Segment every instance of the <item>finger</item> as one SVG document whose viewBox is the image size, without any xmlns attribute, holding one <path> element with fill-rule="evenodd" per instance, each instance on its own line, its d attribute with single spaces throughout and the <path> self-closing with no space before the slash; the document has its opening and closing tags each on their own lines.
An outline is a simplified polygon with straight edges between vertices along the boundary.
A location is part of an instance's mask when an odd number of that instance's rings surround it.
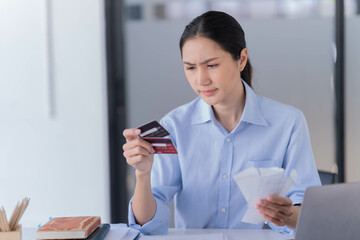
<svg viewBox="0 0 360 240">
<path fill-rule="evenodd" d="M 267 200 L 271 202 L 277 203 L 279 205 L 288 206 L 292 206 L 293 203 L 291 199 L 286 197 L 277 196 L 273 195 L 269 195 L 271 196 L 268 196 Z"/>
<path fill-rule="evenodd" d="M 136 129 L 132 128 L 134 129 L 126 129 L 123 131 L 123 135 L 125 138 L 127 142 L 132 140 L 136 139 L 141 132 L 141 130 L 140 129 Z"/>
<path fill-rule="evenodd" d="M 292 205 L 285 206 L 281 205 L 276 204 L 278 203 L 271 202 L 267 200 L 259 200 L 257 204 L 261 206 L 266 208 L 271 209 L 274 211 L 276 211 L 288 216 L 292 215 Z"/>
<path fill-rule="evenodd" d="M 256 205 L 256 207 L 258 211 L 264 219 L 270 222 L 271 222 L 277 226 L 284 226 L 289 219 L 290 218 L 280 218 L 276 216 L 272 215 L 274 214 L 269 214 L 265 209 Z"/>
<path fill-rule="evenodd" d="M 272 223 L 277 226 L 284 226 L 286 224 L 286 220 L 285 222 L 284 220 L 272 217 L 266 214 L 265 213 L 263 217 L 268 221 Z"/>
<path fill-rule="evenodd" d="M 279 211 L 277 211 L 271 208 L 268 208 L 264 206 L 258 205 L 256 205 L 256 207 L 258 210 L 258 211 L 263 213 L 270 217 L 282 220 L 285 222 L 287 222 L 292 214 L 292 212 L 289 214 L 285 214 Z"/>
<path fill-rule="evenodd" d="M 150 154 L 149 151 L 141 146 L 136 146 L 128 150 L 124 151 L 124 156 L 125 158 L 129 158 L 134 156 L 141 155 L 146 157 L 150 156 L 151 152 Z"/>
<path fill-rule="evenodd" d="M 143 155 L 138 155 L 128 158 L 127 159 L 127 163 L 132 166 L 134 166 L 139 163 L 144 162 L 148 160 L 148 157 L 146 157 Z"/>
<path fill-rule="evenodd" d="M 269 222 L 270 222 L 277 226 L 281 226 L 285 225 L 284 221 L 283 221 L 280 219 L 275 218 L 270 216 L 264 212 L 262 208 L 257 205 L 256 206 L 256 207 L 259 213 L 263 218 Z"/>
<path fill-rule="evenodd" d="M 148 152 L 152 154 L 156 152 L 155 151 L 152 145 L 148 142 L 140 138 L 137 138 L 130 141 L 123 145 L 123 149 L 124 151 L 128 151 L 135 147 L 140 146 L 147 150 Z"/>
</svg>

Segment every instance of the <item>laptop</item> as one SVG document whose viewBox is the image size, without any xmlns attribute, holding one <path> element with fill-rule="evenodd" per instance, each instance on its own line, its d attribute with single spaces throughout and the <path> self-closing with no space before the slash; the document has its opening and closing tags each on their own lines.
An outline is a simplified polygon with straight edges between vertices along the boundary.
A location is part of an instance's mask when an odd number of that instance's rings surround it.
<svg viewBox="0 0 360 240">
<path fill-rule="evenodd" d="M 314 187 L 310 187 L 306 190 L 297 225 L 295 240 L 360 240 L 360 182 L 355 183 L 345 183 Z"/>
</svg>

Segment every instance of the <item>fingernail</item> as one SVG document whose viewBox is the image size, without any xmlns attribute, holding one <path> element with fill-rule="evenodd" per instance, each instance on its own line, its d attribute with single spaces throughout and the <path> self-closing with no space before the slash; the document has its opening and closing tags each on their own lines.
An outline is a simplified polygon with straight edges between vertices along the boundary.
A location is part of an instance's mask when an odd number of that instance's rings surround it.
<svg viewBox="0 0 360 240">
<path fill-rule="evenodd" d="M 152 154 L 156 152 L 155 151 L 152 147 L 151 152 Z"/>
<path fill-rule="evenodd" d="M 135 133 L 138 134 L 142 133 L 141 132 L 140 129 L 135 129 Z"/>
</svg>

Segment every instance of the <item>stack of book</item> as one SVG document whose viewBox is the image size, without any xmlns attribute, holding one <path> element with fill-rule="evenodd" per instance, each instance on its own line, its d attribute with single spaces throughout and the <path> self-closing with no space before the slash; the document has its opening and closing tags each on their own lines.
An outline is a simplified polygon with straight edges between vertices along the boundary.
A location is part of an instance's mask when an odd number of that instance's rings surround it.
<svg viewBox="0 0 360 240">
<path fill-rule="evenodd" d="M 110 227 L 110 224 L 101 224 L 101 219 L 97 216 L 83 216 L 79 217 L 59 217 L 50 219 L 47 223 L 38 229 L 36 234 L 37 239 L 75 239 L 98 240 L 103 240 L 109 231 Z"/>
</svg>

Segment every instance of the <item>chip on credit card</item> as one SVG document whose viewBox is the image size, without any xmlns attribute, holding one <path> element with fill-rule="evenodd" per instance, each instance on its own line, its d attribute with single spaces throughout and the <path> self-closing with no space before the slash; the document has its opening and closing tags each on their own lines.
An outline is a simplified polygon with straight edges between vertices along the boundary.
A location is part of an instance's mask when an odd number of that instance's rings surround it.
<svg viewBox="0 0 360 240">
<path fill-rule="evenodd" d="M 156 121 L 151 122 L 137 128 L 141 130 L 141 134 L 139 136 L 150 143 L 151 143 L 155 151 L 155 154 L 177 154 L 176 148 L 175 147 L 171 139 L 169 138 L 163 138 L 171 134 L 162 126 Z"/>
</svg>

